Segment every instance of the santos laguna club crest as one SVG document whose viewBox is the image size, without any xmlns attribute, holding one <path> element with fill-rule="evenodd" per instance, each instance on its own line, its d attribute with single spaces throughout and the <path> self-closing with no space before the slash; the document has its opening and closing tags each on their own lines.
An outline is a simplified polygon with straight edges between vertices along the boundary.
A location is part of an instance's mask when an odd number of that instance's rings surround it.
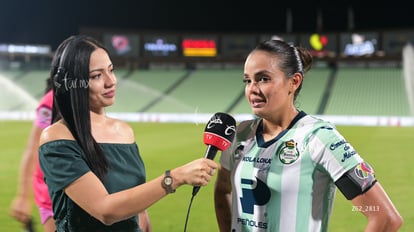
<svg viewBox="0 0 414 232">
<path fill-rule="evenodd" d="M 290 164 L 296 161 L 299 157 L 299 152 L 296 146 L 296 142 L 293 140 L 289 140 L 284 143 L 278 153 L 279 159 L 282 163 L 286 164 Z"/>
</svg>

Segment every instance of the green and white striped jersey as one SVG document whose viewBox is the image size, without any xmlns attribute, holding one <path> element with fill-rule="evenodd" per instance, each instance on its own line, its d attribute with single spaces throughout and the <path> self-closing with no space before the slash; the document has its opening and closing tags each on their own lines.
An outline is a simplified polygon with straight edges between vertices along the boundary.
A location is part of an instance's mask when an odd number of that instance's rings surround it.
<svg viewBox="0 0 414 232">
<path fill-rule="evenodd" d="M 220 158 L 222 167 L 231 171 L 232 179 L 232 231 L 278 232 L 309 231 L 327 231 L 335 195 L 336 189 L 334 182 L 340 178 L 343 174 L 363 161 L 359 155 L 354 149 L 335 128 L 332 124 L 304 113 L 300 112 L 289 127 L 272 140 L 265 142 L 262 136 L 262 119 L 255 119 L 242 122 L 237 126 L 237 133 L 231 147 L 223 152 Z"/>
</svg>

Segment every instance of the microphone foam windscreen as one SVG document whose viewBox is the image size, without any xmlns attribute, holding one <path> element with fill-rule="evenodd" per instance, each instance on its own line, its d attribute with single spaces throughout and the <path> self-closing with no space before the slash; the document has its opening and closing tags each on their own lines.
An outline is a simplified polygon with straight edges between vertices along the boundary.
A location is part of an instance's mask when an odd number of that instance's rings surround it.
<svg viewBox="0 0 414 232">
<path fill-rule="evenodd" d="M 230 146 L 233 139 L 235 135 L 236 127 L 236 121 L 231 115 L 224 113 L 219 112 L 214 114 L 207 124 L 205 128 L 204 135 L 204 143 L 207 145 L 211 145 L 216 147 L 221 151 L 225 150 Z"/>
</svg>

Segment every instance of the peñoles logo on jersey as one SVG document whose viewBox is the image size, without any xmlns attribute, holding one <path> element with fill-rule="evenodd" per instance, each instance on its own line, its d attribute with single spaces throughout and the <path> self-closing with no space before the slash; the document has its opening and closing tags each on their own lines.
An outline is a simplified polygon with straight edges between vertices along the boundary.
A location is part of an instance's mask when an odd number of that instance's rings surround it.
<svg viewBox="0 0 414 232">
<path fill-rule="evenodd" d="M 291 164 L 296 161 L 299 157 L 299 152 L 296 146 L 296 142 L 292 139 L 290 140 L 285 142 L 283 147 L 279 150 L 278 155 L 280 161 L 284 164 Z"/>
</svg>

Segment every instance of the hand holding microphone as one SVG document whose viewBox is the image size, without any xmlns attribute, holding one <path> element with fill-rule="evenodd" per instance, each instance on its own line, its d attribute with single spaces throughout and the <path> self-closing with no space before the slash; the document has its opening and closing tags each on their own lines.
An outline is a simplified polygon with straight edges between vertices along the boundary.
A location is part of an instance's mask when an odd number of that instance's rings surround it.
<svg viewBox="0 0 414 232">
<path fill-rule="evenodd" d="M 223 151 L 227 149 L 230 145 L 235 135 L 236 127 L 236 122 L 234 118 L 230 115 L 225 113 L 218 112 L 213 115 L 210 119 L 206 125 L 204 132 L 204 142 L 207 146 L 206 152 L 204 157 L 213 161 L 218 151 L 218 150 Z M 201 186 L 194 186 L 193 189 L 193 197 L 197 194 Z"/>
<path fill-rule="evenodd" d="M 234 118 L 230 115 L 225 113 L 218 112 L 213 115 L 210 119 L 206 125 L 203 136 L 204 142 L 207 146 L 205 158 L 212 160 L 214 159 L 218 150 L 223 151 L 230 147 L 231 143 L 234 138 L 236 130 L 236 122 Z M 189 214 L 193 199 L 198 192 L 201 186 L 193 186 L 192 196 L 188 210 L 184 230 L 186 232 L 187 225 Z M 215 171 L 211 171 L 208 175 L 213 175 Z"/>
</svg>

